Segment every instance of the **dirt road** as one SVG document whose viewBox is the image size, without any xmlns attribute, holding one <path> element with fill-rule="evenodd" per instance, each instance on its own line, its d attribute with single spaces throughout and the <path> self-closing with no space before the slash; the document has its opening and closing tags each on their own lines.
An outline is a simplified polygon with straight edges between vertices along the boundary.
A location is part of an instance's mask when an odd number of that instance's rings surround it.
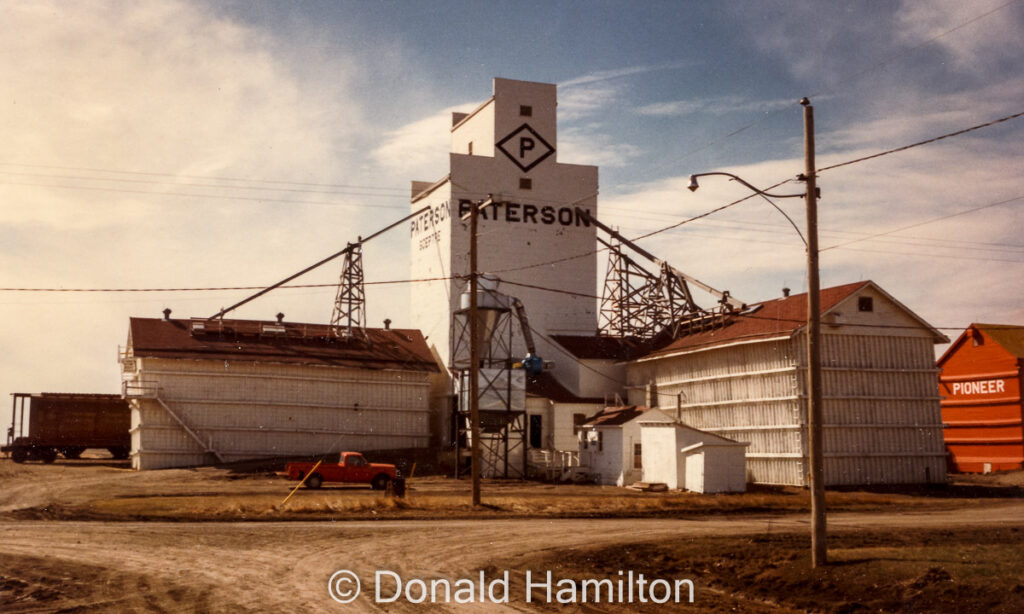
<svg viewBox="0 0 1024 614">
<path fill-rule="evenodd" d="M 160 611 L 176 612 L 255 611 L 302 612 L 325 611 L 464 612 L 529 611 L 540 608 L 523 602 L 523 595 L 512 592 L 510 604 L 411 604 L 402 599 L 390 604 L 376 604 L 372 596 L 375 570 L 394 570 L 402 579 L 475 578 L 483 568 L 490 578 L 506 569 L 517 569 L 541 552 L 659 540 L 671 537 L 807 531 L 808 517 L 794 516 L 711 518 L 705 520 L 643 519 L 446 521 L 198 523 L 128 522 L 0 522 L 0 589 L 21 596 L 4 604 L 4 612 L 74 611 L 91 612 Z M 987 506 L 982 510 L 964 509 L 939 512 L 892 514 L 837 514 L 830 516 L 830 530 L 910 528 L 1024 526 L 1024 502 Z M 327 579 L 339 569 L 351 569 L 360 579 L 364 594 L 347 606 L 330 600 Z M 696 587 L 696 605 L 700 605 L 701 587 Z"/>
</svg>

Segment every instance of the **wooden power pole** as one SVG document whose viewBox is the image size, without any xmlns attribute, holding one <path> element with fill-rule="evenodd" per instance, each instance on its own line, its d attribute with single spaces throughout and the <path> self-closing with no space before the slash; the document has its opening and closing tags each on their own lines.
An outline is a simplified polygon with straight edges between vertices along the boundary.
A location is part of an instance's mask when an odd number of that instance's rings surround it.
<svg viewBox="0 0 1024 614">
<path fill-rule="evenodd" d="M 469 314 L 470 336 L 470 383 L 469 387 L 471 454 L 472 505 L 475 507 L 481 504 L 480 483 L 479 400 L 479 362 L 478 297 L 477 227 L 480 205 L 474 203 L 470 209 L 470 299 Z"/>
<path fill-rule="evenodd" d="M 812 552 L 812 568 L 827 565 L 826 522 L 826 511 L 824 481 L 824 464 L 822 442 L 823 399 L 821 369 L 821 327 L 817 203 L 813 109 L 808 98 L 801 99 L 804 109 L 805 166 L 808 267 L 807 383 L 808 389 L 808 445 L 811 498 Z"/>
</svg>

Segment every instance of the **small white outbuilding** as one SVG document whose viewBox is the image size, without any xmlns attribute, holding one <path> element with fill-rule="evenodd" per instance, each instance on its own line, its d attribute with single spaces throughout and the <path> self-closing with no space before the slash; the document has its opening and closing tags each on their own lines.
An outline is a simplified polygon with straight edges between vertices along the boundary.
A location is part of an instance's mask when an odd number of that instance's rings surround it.
<svg viewBox="0 0 1024 614">
<path fill-rule="evenodd" d="M 661 410 L 638 406 L 608 407 L 587 420 L 580 433 L 580 463 L 586 472 L 594 476 L 600 484 L 622 486 L 628 485 L 641 480 L 644 471 L 641 462 L 643 451 L 640 421 L 672 423 L 673 418 Z"/>
<path fill-rule="evenodd" d="M 746 473 L 745 452 L 750 443 L 735 441 L 676 422 L 640 420 L 638 424 L 640 428 L 642 476 L 643 482 L 667 484 L 671 488 L 703 493 L 736 492 L 745 492 L 747 478 Z"/>
</svg>

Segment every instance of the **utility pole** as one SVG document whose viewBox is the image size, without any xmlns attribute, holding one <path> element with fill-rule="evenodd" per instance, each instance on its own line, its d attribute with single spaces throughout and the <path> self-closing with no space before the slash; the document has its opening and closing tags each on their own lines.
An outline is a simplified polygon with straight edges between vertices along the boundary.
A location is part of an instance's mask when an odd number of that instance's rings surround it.
<svg viewBox="0 0 1024 614">
<path fill-rule="evenodd" d="M 469 389 L 470 413 L 472 503 L 475 508 L 481 504 L 480 486 L 479 419 L 479 358 L 478 305 L 477 294 L 478 290 L 477 229 L 479 209 L 479 205 L 475 204 L 470 208 L 470 303 L 469 312 L 470 334 L 470 384 Z"/>
<path fill-rule="evenodd" d="M 821 368 L 821 329 L 818 234 L 817 221 L 817 197 L 815 157 L 813 107 L 806 97 L 800 101 L 804 108 L 805 169 L 808 266 L 808 320 L 807 343 L 808 429 L 808 444 L 811 498 L 812 552 L 812 567 L 817 568 L 827 564 L 826 517 L 822 439 L 823 402 Z"/>
<path fill-rule="evenodd" d="M 807 426 L 808 472 L 811 494 L 812 566 L 816 568 L 827 564 L 826 529 L 826 515 L 822 432 L 823 414 L 823 402 L 821 368 L 821 327 L 817 204 L 818 192 L 816 181 L 813 110 L 807 97 L 799 100 L 804 109 L 805 171 L 796 178 L 807 183 L 804 194 L 774 194 L 759 189 L 734 174 L 723 172 L 700 173 L 691 175 L 688 190 L 693 191 L 699 190 L 698 177 L 713 175 L 726 176 L 740 183 L 757 194 L 769 198 L 806 198 L 807 235 L 804 241 L 807 247 L 808 290 L 807 337 Z M 789 219 L 788 215 L 776 206 L 779 211 Z"/>
<path fill-rule="evenodd" d="M 478 295 L 478 267 L 477 230 L 479 211 L 493 204 L 493 197 L 489 195 L 487 199 L 473 205 L 468 214 L 469 219 L 470 259 L 470 299 L 469 314 L 470 336 L 470 383 L 469 387 L 471 454 L 472 504 L 475 508 L 481 504 L 480 484 L 480 475 L 481 471 L 480 458 L 479 409 L 479 362 Z"/>
</svg>

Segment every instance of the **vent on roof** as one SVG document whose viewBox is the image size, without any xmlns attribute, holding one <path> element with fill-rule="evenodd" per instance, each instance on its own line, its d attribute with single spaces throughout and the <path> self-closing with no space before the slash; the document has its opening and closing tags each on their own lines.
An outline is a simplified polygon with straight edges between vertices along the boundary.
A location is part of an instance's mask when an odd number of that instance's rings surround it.
<svg viewBox="0 0 1024 614">
<path fill-rule="evenodd" d="M 164 320 L 168 320 L 169 322 L 172 311 L 170 308 L 166 308 L 163 310 Z"/>
</svg>

